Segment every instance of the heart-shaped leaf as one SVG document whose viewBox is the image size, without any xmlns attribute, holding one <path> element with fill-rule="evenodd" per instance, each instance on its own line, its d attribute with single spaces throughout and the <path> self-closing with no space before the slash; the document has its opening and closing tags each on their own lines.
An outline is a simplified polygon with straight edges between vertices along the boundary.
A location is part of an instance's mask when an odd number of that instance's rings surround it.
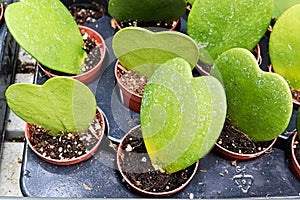
<svg viewBox="0 0 300 200">
<path fill-rule="evenodd" d="M 300 0 L 274 0 L 274 7 L 273 18 L 277 18 L 276 19 L 280 17 L 283 12 L 292 6 L 300 3 Z"/>
<path fill-rule="evenodd" d="M 178 19 L 185 14 L 186 4 L 186 0 L 163 0 L 165 1 L 157 0 L 149 0 L 145 1 L 135 0 L 110 0 L 109 3 L 108 10 L 110 14 L 114 18 L 119 21 L 126 20 L 156 21 L 173 20 Z"/>
<path fill-rule="evenodd" d="M 160 166 L 169 173 L 172 173 L 185 168 L 196 162 L 200 158 L 204 156 L 212 147 L 219 136 L 225 120 L 226 110 L 226 100 L 224 90 L 219 81 L 213 77 L 208 76 L 204 77 L 193 78 L 190 69 L 189 63 L 181 58 L 175 58 L 172 60 L 168 61 L 154 72 L 147 85 L 143 95 L 140 115 L 141 121 L 142 132 L 147 151 L 153 163 Z"/>
<path fill-rule="evenodd" d="M 283 77 L 275 73 L 263 72 L 259 67 L 253 55 L 248 50 L 240 48 L 235 48 L 225 52 L 215 61 L 215 65 L 211 72 L 211 74 L 220 80 L 224 84 L 227 99 L 228 113 L 232 124 L 245 133 L 254 140 L 259 141 L 263 141 L 272 140 L 283 132 L 289 123 L 292 112 L 292 97 L 287 83 Z"/>
<path fill-rule="evenodd" d="M 151 75 L 159 65 L 171 59 L 176 57 L 180 57 L 186 59 L 190 64 L 192 69 L 195 66 L 198 60 L 199 54 L 198 48 L 196 44 L 193 39 L 186 35 L 175 31 L 152 32 L 148 30 L 143 28 L 133 27 L 129 27 L 121 30 L 114 36 L 112 45 L 115 55 L 120 61 L 123 66 L 129 70 L 133 69 L 138 70 L 145 70 L 151 72 L 143 72 Z"/>
<path fill-rule="evenodd" d="M 6 95 L 7 103 L 14 113 L 27 122 L 32 124 L 39 125 L 50 131 L 50 134 L 55 135 L 62 131 L 65 132 L 75 132 L 89 129 L 89 125 L 94 119 L 96 112 L 96 101 L 94 95 L 86 85 L 72 78 L 59 77 L 55 77 L 48 80 L 42 85 L 37 85 L 26 83 L 17 83 L 10 86 L 6 91 Z"/>
<path fill-rule="evenodd" d="M 194 2 L 188 18 L 188 34 L 195 39 L 199 46 L 208 52 L 213 60 L 214 60 L 223 52 L 231 48 L 238 47 L 245 48 L 251 50 L 260 40 L 265 33 L 269 25 L 273 12 L 273 0 L 240 0 L 222 1 L 202 0 L 198 0 Z"/>
<path fill-rule="evenodd" d="M 269 50 L 270 56 L 274 71 L 279 74 L 283 76 L 288 82 L 291 87 L 297 90 L 300 90 L 300 57 L 299 59 L 300 51 L 300 19 L 300 3 L 290 8 L 283 13 L 276 22 L 273 29 L 270 37 Z"/>
<path fill-rule="evenodd" d="M 72 16 L 66 7 L 58 0 L 25 0 L 11 4 L 6 8 L 5 15 L 5 20 L 10 32 L 18 43 L 22 47 L 37 60 L 44 65 L 51 69 L 72 74 L 77 74 L 86 56 L 86 52 L 82 49 L 83 41 L 81 34 Z"/>
</svg>

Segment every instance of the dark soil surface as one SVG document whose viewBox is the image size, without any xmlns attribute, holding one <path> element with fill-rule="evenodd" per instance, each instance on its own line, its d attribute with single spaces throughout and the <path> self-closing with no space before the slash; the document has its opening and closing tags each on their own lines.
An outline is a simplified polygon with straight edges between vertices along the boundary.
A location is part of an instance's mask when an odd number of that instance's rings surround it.
<svg viewBox="0 0 300 200">
<path fill-rule="evenodd" d="M 243 132 L 239 130 L 235 127 L 231 125 L 230 126 L 230 121 L 227 117 L 224 127 L 218 140 L 217 143 L 228 150 L 233 152 L 240 153 L 249 154 L 253 154 L 261 151 L 268 147 L 273 141 L 260 142 L 256 142 L 252 140 L 249 139 Z"/>
<path fill-rule="evenodd" d="M 142 76 L 132 71 L 123 70 L 120 68 L 118 69 L 121 75 L 121 76 L 120 80 L 123 86 L 135 94 L 142 96 L 143 93 L 145 88 L 148 81 L 148 80 L 147 76 Z"/>
<path fill-rule="evenodd" d="M 92 2 L 91 4 L 86 3 L 78 4 L 74 4 L 74 5 L 69 7 L 69 11 L 70 11 L 77 24 L 82 25 L 95 22 L 95 21 L 99 19 L 107 13 L 106 7 L 103 5 L 101 5 L 96 2 Z"/>
<path fill-rule="evenodd" d="M 31 133 L 30 142 L 32 145 L 38 152 L 47 157 L 51 157 L 53 159 L 61 160 L 65 160 L 75 158 L 81 156 L 85 154 L 92 149 L 99 140 L 100 136 L 99 135 L 100 130 L 103 128 L 102 122 L 100 122 L 100 125 L 96 123 L 95 119 L 90 126 L 89 130 L 85 132 L 78 133 L 66 133 L 56 137 L 49 135 L 47 131 L 39 126 L 34 125 L 30 125 L 30 135 Z"/>
<path fill-rule="evenodd" d="M 98 47 L 95 40 L 89 37 L 87 33 L 86 34 L 84 30 L 81 30 L 81 33 L 83 37 L 84 43 L 83 47 L 82 47 L 87 53 L 88 54 L 84 61 L 84 65 L 81 68 L 81 73 L 78 74 L 80 74 L 84 73 L 94 68 L 96 65 L 101 59 L 101 53 L 99 45 Z M 76 74 L 71 74 L 63 73 L 58 71 L 52 70 L 44 66 L 42 67 L 53 74 L 64 76 L 71 76 Z"/>
<path fill-rule="evenodd" d="M 120 28 L 131 27 L 143 27 L 145 28 L 150 27 L 154 27 L 161 28 L 170 29 L 175 26 L 176 22 L 176 21 L 167 22 L 163 21 L 151 22 L 146 22 L 133 20 L 131 21 L 124 21 L 118 22 L 118 26 L 119 24 Z M 116 28 L 117 24 L 113 23 L 112 22 L 112 27 L 115 28 Z M 153 31 L 155 31 L 154 28 Z"/>
<path fill-rule="evenodd" d="M 195 165 L 193 165 L 183 170 L 170 174 L 165 173 L 155 169 L 152 165 L 149 157 L 147 153 L 145 153 L 146 149 L 142 138 L 140 129 L 137 129 L 133 134 L 126 138 L 123 145 L 123 149 L 124 155 L 121 166 L 124 173 L 131 182 L 137 187 L 143 190 L 150 192 L 164 192 L 173 190 L 178 187 L 179 187 L 187 181 L 194 171 Z"/>
<path fill-rule="evenodd" d="M 300 104 L 300 91 L 296 90 L 292 88 L 290 88 L 292 95 L 293 99 L 298 103 Z"/>
</svg>

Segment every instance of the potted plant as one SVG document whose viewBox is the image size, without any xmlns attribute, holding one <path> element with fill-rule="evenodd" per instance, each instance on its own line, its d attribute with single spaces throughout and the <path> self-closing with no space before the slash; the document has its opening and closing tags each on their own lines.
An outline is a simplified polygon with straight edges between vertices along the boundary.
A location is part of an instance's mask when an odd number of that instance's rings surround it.
<svg viewBox="0 0 300 200">
<path fill-rule="evenodd" d="M 299 30 L 300 21 L 299 23 L 300 4 L 297 4 L 284 11 L 281 16 L 277 20 L 270 35 L 269 48 L 269 53 L 272 66 L 274 72 L 280 74 L 286 79 L 289 84 L 292 93 L 294 105 L 299 108 L 300 102 L 299 103 L 300 96 L 300 92 L 299 94 L 300 86 L 300 70 L 299 63 L 300 65 L 300 60 L 298 56 L 300 52 L 300 47 L 298 43 L 300 39 L 299 34 L 300 28 Z"/>
<path fill-rule="evenodd" d="M 141 122 L 141 126 L 133 129 L 125 136 L 119 146 L 118 153 L 117 164 L 122 176 L 131 186 L 135 190 L 140 194 L 154 197 L 169 196 L 183 188 L 191 178 L 188 174 L 194 175 L 197 165 L 193 165 L 195 163 L 209 151 L 218 137 L 222 129 L 226 113 L 226 100 L 224 90 L 219 81 L 212 77 L 208 76 L 193 78 L 190 68 L 189 62 L 182 58 L 175 58 L 168 61 L 156 69 L 146 86 L 143 96 L 140 116 Z M 179 183 L 179 189 L 172 183 Z M 187 169 L 190 165 L 193 169 Z M 185 176 L 183 181 L 181 175 Z"/>
<path fill-rule="evenodd" d="M 192 70 L 197 63 L 199 55 L 198 48 L 193 39 L 186 35 L 178 32 L 169 31 L 153 32 L 143 28 L 135 27 L 127 27 L 117 32 L 114 37 L 112 43 L 113 52 L 118 60 L 115 67 L 115 75 L 118 85 L 121 90 L 121 94 L 123 102 L 125 105 L 136 112 L 139 112 L 142 94 L 148 79 L 158 66 L 170 59 L 177 57 L 185 58 L 189 63 Z"/>
<path fill-rule="evenodd" d="M 41 158 L 50 163 L 60 165 L 68 165 L 78 163 L 90 157 L 96 151 L 99 146 L 104 133 L 105 127 L 104 119 L 100 108 L 97 108 L 95 97 L 88 87 L 79 81 L 68 77 L 55 77 L 47 80 L 43 85 L 37 85 L 29 83 L 16 83 L 8 87 L 5 94 L 8 105 L 13 112 L 26 122 L 25 133 L 25 137 L 30 148 Z"/>
<path fill-rule="evenodd" d="M 293 108 L 292 103 L 292 98 L 290 93 L 288 84 L 283 77 L 277 74 L 262 71 L 256 62 L 254 57 L 248 50 L 241 48 L 233 48 L 221 54 L 215 61 L 214 66 L 211 71 L 211 75 L 221 81 L 225 89 L 228 109 L 227 114 L 228 119 L 221 136 L 223 135 L 216 144 L 216 150 L 223 151 L 227 146 L 232 149 L 226 153 L 226 157 L 233 159 L 237 159 L 242 160 L 256 157 L 262 154 L 261 150 L 270 148 L 270 145 L 274 143 L 274 139 L 286 129 L 289 123 Z M 233 142 L 241 140 L 240 138 L 248 139 L 249 142 L 240 144 Z M 249 151 L 241 155 L 244 152 L 238 148 L 245 146 Z M 233 138 L 230 136 L 231 132 L 238 138 Z M 229 140 L 229 144 L 225 144 L 225 140 Z M 248 148 L 253 146 L 253 150 Z M 232 131 L 227 128 L 234 129 Z"/>
<path fill-rule="evenodd" d="M 50 76 L 55 76 L 59 75 L 70 76 L 79 80 L 85 83 L 89 83 L 98 77 L 100 73 L 100 69 L 105 56 L 105 44 L 103 38 L 95 31 L 87 27 L 81 26 L 78 27 L 68 9 L 58 0 L 41 1 L 37 0 L 25 0 L 25 1 L 13 3 L 8 6 L 5 12 L 5 19 L 9 30 L 19 45 L 24 49 L 39 62 L 43 69 L 47 68 L 44 72 Z"/>
<path fill-rule="evenodd" d="M 157 26 L 171 29 L 172 31 L 177 26 L 180 17 L 184 15 L 186 10 L 186 5 L 187 5 L 185 0 L 169 0 L 161 1 L 157 0 L 149 1 L 143 1 L 143 2 L 136 0 L 110 0 L 108 6 L 108 13 L 116 20 L 113 20 L 113 26 L 119 29 L 123 28 L 127 26 L 152 27 L 157 27 Z"/>
<path fill-rule="evenodd" d="M 299 140 L 300 142 L 299 136 L 299 132 L 298 132 L 296 131 L 293 136 L 292 139 L 290 147 L 291 155 L 291 159 L 290 157 L 291 163 L 291 168 L 296 177 L 300 180 L 300 145 Z M 299 131 L 300 129 L 300 116 L 299 112 L 298 112 L 296 120 L 297 130 Z"/>
<path fill-rule="evenodd" d="M 188 35 L 194 39 L 200 48 L 201 55 L 204 55 L 205 60 L 201 59 L 210 65 L 223 52 L 232 48 L 244 48 L 251 50 L 255 48 L 265 33 L 270 23 L 273 12 L 273 0 L 255 0 L 250 2 L 246 0 L 234 1 L 224 1 L 220 2 L 207 0 L 198 0 L 193 3 L 193 6 L 188 16 L 187 29 Z"/>
</svg>

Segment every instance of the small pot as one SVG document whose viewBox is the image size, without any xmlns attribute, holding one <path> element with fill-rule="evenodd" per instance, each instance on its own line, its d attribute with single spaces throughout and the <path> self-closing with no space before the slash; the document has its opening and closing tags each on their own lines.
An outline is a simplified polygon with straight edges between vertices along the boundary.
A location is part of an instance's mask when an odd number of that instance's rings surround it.
<svg viewBox="0 0 300 200">
<path fill-rule="evenodd" d="M 99 127 L 100 125 L 99 121 L 100 122 L 102 122 L 101 125 L 102 128 L 101 128 L 97 134 L 98 134 L 99 139 L 95 145 L 88 151 L 84 154 L 78 157 L 70 159 L 61 160 L 57 159 L 53 159 L 49 157 L 47 157 L 43 155 L 39 152 L 36 149 L 31 143 L 30 140 L 30 134 L 31 134 L 29 130 L 32 125 L 31 125 L 28 123 L 25 124 L 25 137 L 28 145 L 32 150 L 33 152 L 39 156 L 43 160 L 52 164 L 59 165 L 71 165 L 79 163 L 84 161 L 91 157 L 96 151 L 98 148 L 100 144 L 105 131 L 105 124 L 104 117 L 102 111 L 98 106 L 97 109 L 97 114 L 96 116 L 98 121 Z"/>
<path fill-rule="evenodd" d="M 297 140 L 298 134 L 298 132 L 295 132 L 291 142 L 291 150 L 290 148 L 291 152 L 291 169 L 297 178 L 300 180 L 300 166 L 297 160 L 295 155 L 295 151 L 294 146 L 296 142 L 299 142 L 299 140 Z M 300 145 L 299 143 L 298 145 Z"/>
<path fill-rule="evenodd" d="M 250 154 L 237 153 L 229 150 L 223 147 L 216 142 L 214 148 L 219 154 L 223 156 L 227 159 L 234 160 L 249 160 L 260 156 L 264 153 L 268 151 L 274 145 L 277 140 L 277 138 L 275 138 L 269 146 L 261 151 L 256 153 Z"/>
<path fill-rule="evenodd" d="M 142 96 L 131 91 L 123 85 L 121 81 L 120 82 L 121 75 L 121 71 L 120 73 L 121 67 L 120 69 L 121 65 L 119 61 L 118 59 L 115 65 L 115 77 L 117 81 L 117 84 L 120 90 L 120 98 L 122 103 L 127 107 L 135 112 L 139 113 L 140 111 Z"/>
<path fill-rule="evenodd" d="M 79 75 L 69 76 L 82 82 L 86 84 L 90 83 L 100 76 L 101 71 L 100 70 L 104 60 L 106 52 L 106 47 L 105 42 L 101 35 L 99 33 L 92 29 L 88 27 L 78 25 L 80 26 L 78 26 L 80 30 L 84 30 L 89 36 L 90 37 L 95 40 L 97 44 L 100 48 L 101 58 L 100 60 L 95 67 L 88 71 L 84 73 Z M 37 65 L 41 68 L 41 69 L 48 77 L 52 77 L 59 76 L 59 75 L 53 73 L 48 70 L 43 66 L 40 64 Z"/>
<path fill-rule="evenodd" d="M 123 151 L 124 142 L 125 138 L 129 136 L 135 132 L 136 131 L 140 129 L 140 125 L 138 125 L 130 130 L 130 131 L 126 133 L 119 145 L 117 153 L 117 165 L 123 179 L 124 179 L 126 183 L 130 185 L 131 188 L 140 195 L 142 196 L 155 197 L 157 198 L 166 197 L 173 195 L 179 192 L 185 188 L 189 183 L 192 179 L 196 173 L 199 165 L 199 161 L 198 161 L 191 167 L 194 167 L 192 173 L 184 183 L 180 185 L 180 187 L 174 189 L 169 191 L 163 192 L 152 192 L 144 190 L 138 187 L 131 182 L 126 175 L 122 168 L 122 164 L 124 159 L 124 149 Z M 137 166 L 140 163 L 136 163 Z M 138 145 L 141 146 L 143 145 Z M 142 160 L 141 163 L 143 162 Z M 137 173 L 139 172 L 134 172 Z M 153 180 L 156 181 L 158 180 Z"/>
</svg>

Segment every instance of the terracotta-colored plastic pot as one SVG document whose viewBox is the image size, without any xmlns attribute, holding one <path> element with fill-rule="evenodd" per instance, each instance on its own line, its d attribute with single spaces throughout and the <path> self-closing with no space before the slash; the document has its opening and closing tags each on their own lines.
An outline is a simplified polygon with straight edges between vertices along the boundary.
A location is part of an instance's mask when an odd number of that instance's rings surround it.
<svg viewBox="0 0 300 200">
<path fill-rule="evenodd" d="M 138 113 L 140 112 L 141 103 L 142 99 L 142 96 L 133 92 L 132 92 L 127 88 L 124 86 L 120 80 L 121 76 L 121 68 L 119 67 L 122 67 L 118 59 L 115 66 L 115 77 L 117 81 L 117 84 L 120 90 L 120 95 L 121 101 L 125 106 L 134 111 Z"/>
<path fill-rule="evenodd" d="M 99 46 L 100 48 L 101 58 L 100 60 L 95 67 L 88 71 L 84 73 L 79 75 L 69 76 L 82 82 L 86 84 L 87 84 L 93 81 L 100 76 L 101 71 L 100 70 L 104 60 L 106 52 L 106 47 L 105 42 L 101 35 L 96 31 L 88 27 L 78 25 L 80 26 L 78 26 L 80 30 L 84 30 L 89 36 L 90 37 L 96 41 L 98 47 Z M 59 76 L 58 75 L 53 73 L 48 70 L 43 66 L 39 64 L 40 69 L 48 76 L 51 77 Z"/>
<path fill-rule="evenodd" d="M 296 177 L 300 180 L 300 166 L 296 158 L 295 153 L 294 146 L 297 141 L 298 133 L 299 132 L 295 132 L 291 142 L 291 168 Z M 298 145 L 300 145 L 299 143 Z"/>
<path fill-rule="evenodd" d="M 96 115 L 98 122 L 102 122 L 101 125 L 102 128 L 101 129 L 100 128 L 98 133 L 99 139 L 95 145 L 92 149 L 86 152 L 86 154 L 84 154 L 78 157 L 67 160 L 68 159 L 63 160 L 53 159 L 52 158 L 43 156 L 42 154 L 38 152 L 35 148 L 30 142 L 30 133 L 29 129 L 31 125 L 27 123 L 25 125 L 25 137 L 28 145 L 32 150 L 35 154 L 36 154 L 42 159 L 47 162 L 57 165 L 71 165 L 79 163 L 84 161 L 91 157 L 96 151 L 98 148 L 100 144 L 104 134 L 106 128 L 105 125 L 104 117 L 102 111 L 98 106 L 97 108 L 97 115 Z"/>
<path fill-rule="evenodd" d="M 186 182 L 179 187 L 175 189 L 169 191 L 163 192 L 152 192 L 143 190 L 134 185 L 127 177 L 123 171 L 121 165 L 122 167 L 122 164 L 124 156 L 123 149 L 123 145 L 124 139 L 134 132 L 141 127 L 139 126 L 141 125 L 137 125 L 129 131 L 126 134 L 123 138 L 119 145 L 117 155 L 117 165 L 122 177 L 130 186 L 136 193 L 142 196 L 159 198 L 171 196 L 179 192 L 185 188 L 189 183 L 192 179 L 196 173 L 199 165 L 199 161 L 198 161 L 194 164 L 194 168 L 193 172 L 190 177 L 186 180 Z M 137 165 L 139 164 L 137 163 L 136 163 Z"/>
<path fill-rule="evenodd" d="M 112 18 L 112 22 L 113 26 L 117 28 L 117 30 L 121 30 L 122 28 L 119 24 L 117 20 L 113 19 Z M 176 22 L 172 24 L 172 27 L 168 30 L 171 31 L 175 30 L 180 23 L 179 24 L 180 20 L 179 19 L 173 22 Z"/>
<path fill-rule="evenodd" d="M 217 152 L 225 158 L 231 160 L 249 160 L 260 156 L 264 153 L 271 149 L 271 148 L 275 143 L 277 140 L 277 138 L 275 138 L 269 146 L 261 151 L 256 153 L 250 154 L 237 153 L 229 150 L 223 147 L 216 142 L 214 148 Z"/>
</svg>

